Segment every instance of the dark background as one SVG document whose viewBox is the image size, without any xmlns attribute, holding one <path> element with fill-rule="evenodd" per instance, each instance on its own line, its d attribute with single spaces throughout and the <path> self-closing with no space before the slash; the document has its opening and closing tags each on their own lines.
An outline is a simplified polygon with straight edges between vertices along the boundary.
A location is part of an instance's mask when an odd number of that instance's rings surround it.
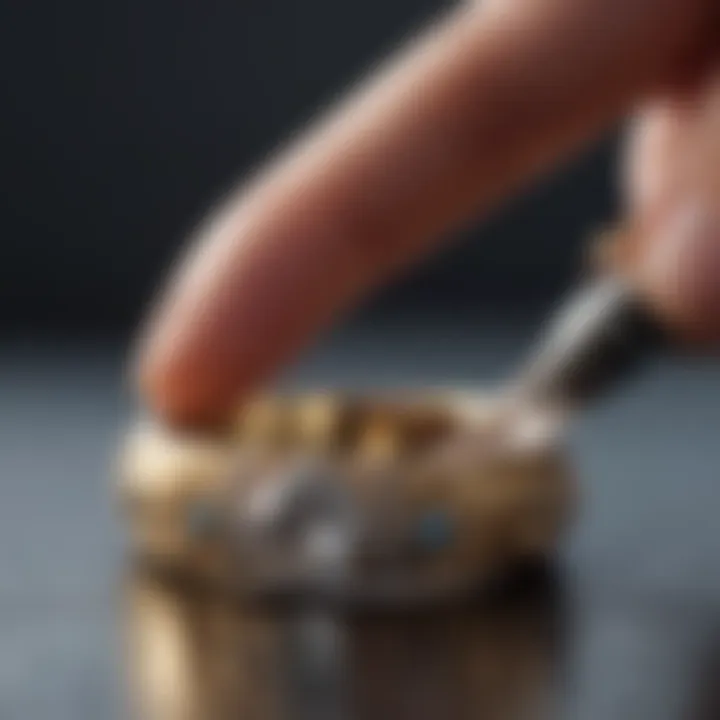
<svg viewBox="0 0 720 720">
<path fill-rule="evenodd" d="M 184 238 L 214 200 L 286 138 L 443 5 L 430 0 L 43 0 L 0 0 L 0 179 L 0 720 L 93 720 L 123 718 L 118 624 L 119 580 L 123 572 L 122 529 L 108 489 L 111 464 L 133 409 L 123 376 L 128 336 Z M 720 718 L 717 683 L 720 640 L 719 481 L 720 374 L 716 363 L 674 359 L 648 369 L 638 381 L 579 420 L 570 435 L 570 451 L 577 468 L 582 501 L 576 526 L 559 553 L 560 588 L 567 605 L 566 672 L 556 693 L 568 720 L 710 720 Z M 614 215 L 614 140 L 610 140 L 509 206 L 446 253 L 375 299 L 365 322 L 349 323 L 302 361 L 292 379 L 302 385 L 451 384 L 481 388 L 506 375 L 531 339 L 536 321 L 579 270 L 583 235 Z"/>
<path fill-rule="evenodd" d="M 433 15 L 450 5 L 439 0 L 367 0 L 347 3 L 334 0 L 74 0 L 66 2 L 0 2 L 0 40 L 4 97 L 1 126 L 0 265 L 0 327 L 16 334 L 113 336 L 131 329 L 186 236 L 214 199 L 260 162 L 282 140 L 313 117 L 341 91 Z M 405 311 L 441 310 L 461 303 L 475 313 L 533 307 L 553 297 L 577 269 L 581 235 L 612 215 L 612 154 L 609 141 L 565 174 L 537 188 L 447 253 L 386 293 L 376 307 Z"/>
</svg>

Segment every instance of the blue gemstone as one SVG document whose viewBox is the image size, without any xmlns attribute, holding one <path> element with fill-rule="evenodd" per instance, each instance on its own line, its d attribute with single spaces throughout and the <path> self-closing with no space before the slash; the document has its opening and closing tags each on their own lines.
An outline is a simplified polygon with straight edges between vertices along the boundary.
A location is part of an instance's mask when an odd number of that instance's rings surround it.
<svg viewBox="0 0 720 720">
<path fill-rule="evenodd" d="M 453 519 L 444 511 L 432 511 L 421 517 L 418 523 L 417 532 L 417 537 L 420 544 L 423 549 L 435 552 L 444 549 L 453 542 L 455 534 L 455 525 Z"/>
</svg>

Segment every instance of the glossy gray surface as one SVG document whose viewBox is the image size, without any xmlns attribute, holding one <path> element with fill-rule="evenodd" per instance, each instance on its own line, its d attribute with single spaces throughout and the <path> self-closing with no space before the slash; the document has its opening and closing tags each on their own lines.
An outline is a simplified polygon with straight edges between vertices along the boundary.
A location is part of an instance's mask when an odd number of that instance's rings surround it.
<svg viewBox="0 0 720 720">
<path fill-rule="evenodd" d="M 720 671 L 720 525 L 716 519 L 720 504 L 720 370 L 709 363 L 665 362 L 581 421 L 573 431 L 570 442 L 580 470 L 585 497 L 582 516 L 563 552 L 566 640 L 558 716 L 581 720 L 707 720 L 720 716 L 715 689 Z M 112 351 L 19 347 L 5 350 L 0 361 L 0 467 L 2 482 L 0 513 L 0 717 L 4 720 L 89 720 L 122 717 L 115 624 L 117 582 L 121 566 L 121 536 L 113 515 L 106 469 L 130 406 L 120 387 L 120 354 Z M 531 336 L 528 328 L 433 324 L 422 327 L 390 322 L 356 329 L 339 334 L 297 371 L 293 380 L 310 385 L 488 384 L 508 372 Z"/>
</svg>

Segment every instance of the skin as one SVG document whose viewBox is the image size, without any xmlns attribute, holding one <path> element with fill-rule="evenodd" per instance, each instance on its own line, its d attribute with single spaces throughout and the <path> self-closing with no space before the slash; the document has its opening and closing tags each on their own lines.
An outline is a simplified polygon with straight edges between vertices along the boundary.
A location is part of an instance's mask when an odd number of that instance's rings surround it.
<svg viewBox="0 0 720 720">
<path fill-rule="evenodd" d="M 628 212 L 633 228 L 624 264 L 646 296 L 662 314 L 667 324 L 675 330 L 678 338 L 697 348 L 714 348 L 720 340 L 720 73 L 716 73 L 688 91 L 652 105 L 641 115 L 630 138 L 625 178 Z"/>
<path fill-rule="evenodd" d="M 720 336 L 717 282 L 700 280 L 712 255 L 717 281 L 720 264 L 714 221 L 706 219 L 718 197 L 709 180 L 708 165 L 718 166 L 719 92 L 709 81 L 718 34 L 718 0 L 488 0 L 459 7 L 411 44 L 214 211 L 171 278 L 141 335 L 136 366 L 137 383 L 150 409 L 172 425 L 200 425 L 219 421 L 370 291 L 441 244 L 452 230 L 480 217 L 542 173 L 549 170 L 628 114 L 642 107 L 629 151 L 625 178 L 631 235 L 622 265 L 682 336 L 705 341 Z M 677 172 L 691 146 L 698 167 Z M 690 201 L 706 211 L 686 210 Z M 712 144 L 717 161 L 707 159 Z"/>
</svg>

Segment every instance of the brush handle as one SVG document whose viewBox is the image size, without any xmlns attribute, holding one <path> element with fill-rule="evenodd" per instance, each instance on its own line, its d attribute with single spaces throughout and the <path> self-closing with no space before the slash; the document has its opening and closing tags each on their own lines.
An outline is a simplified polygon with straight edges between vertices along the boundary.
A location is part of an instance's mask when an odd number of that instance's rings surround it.
<svg viewBox="0 0 720 720">
<path fill-rule="evenodd" d="M 583 284 L 565 301 L 545 332 L 529 363 L 519 377 L 517 388 L 522 397 L 545 404 L 575 406 L 587 403 L 608 393 L 618 384 L 630 376 L 648 359 L 660 351 L 666 344 L 666 334 L 660 322 L 631 286 L 618 276 L 603 276 Z"/>
</svg>

